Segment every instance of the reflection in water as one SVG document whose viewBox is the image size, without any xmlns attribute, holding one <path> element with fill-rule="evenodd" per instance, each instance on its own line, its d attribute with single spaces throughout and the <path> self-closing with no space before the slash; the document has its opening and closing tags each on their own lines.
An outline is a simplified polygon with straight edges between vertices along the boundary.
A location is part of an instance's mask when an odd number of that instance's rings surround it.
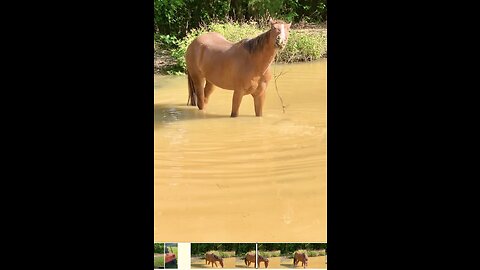
<svg viewBox="0 0 480 270">
<path fill-rule="evenodd" d="M 284 114 L 272 80 L 268 88 L 263 117 L 255 117 L 253 99 L 249 95 L 243 98 L 238 118 L 230 118 L 231 103 L 233 92 L 216 88 L 206 109 L 202 111 L 192 106 L 186 106 L 188 95 L 186 76 L 155 76 L 154 130 L 155 146 L 154 156 L 155 200 L 154 232 L 156 241 L 191 242 L 258 242 L 262 241 L 299 242 L 321 242 L 326 240 L 326 59 L 312 63 L 281 65 L 275 67 L 276 73 L 287 72 L 277 80 L 278 89 L 287 108 Z"/>
</svg>

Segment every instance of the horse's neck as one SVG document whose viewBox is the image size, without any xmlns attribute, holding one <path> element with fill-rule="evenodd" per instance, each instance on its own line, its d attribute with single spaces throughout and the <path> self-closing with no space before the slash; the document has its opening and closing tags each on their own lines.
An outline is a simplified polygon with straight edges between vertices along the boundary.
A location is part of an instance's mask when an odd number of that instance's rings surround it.
<svg viewBox="0 0 480 270">
<path fill-rule="evenodd" d="M 263 55 L 257 70 L 257 73 L 259 73 L 262 75 L 264 75 L 267 70 L 274 60 L 276 54 L 276 50 L 274 49 L 268 49 Z"/>
<path fill-rule="evenodd" d="M 263 44 L 263 48 L 254 54 L 254 57 L 257 61 L 255 73 L 258 74 L 263 75 L 274 60 L 276 54 L 276 50 L 274 45 L 272 41 L 268 40 L 269 41 L 265 43 L 267 44 Z"/>
</svg>

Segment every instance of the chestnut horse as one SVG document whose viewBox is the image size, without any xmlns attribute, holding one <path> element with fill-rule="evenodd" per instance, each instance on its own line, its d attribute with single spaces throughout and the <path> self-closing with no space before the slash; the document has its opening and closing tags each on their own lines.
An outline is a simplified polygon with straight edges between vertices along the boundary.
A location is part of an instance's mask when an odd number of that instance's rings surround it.
<svg viewBox="0 0 480 270">
<path fill-rule="evenodd" d="M 305 253 L 295 252 L 294 255 L 293 260 L 294 258 L 294 266 L 297 266 L 298 262 L 301 261 L 304 268 L 308 265 L 308 255 Z"/>
<path fill-rule="evenodd" d="M 290 24 L 280 20 L 270 20 L 270 29 L 262 34 L 252 39 L 244 39 L 236 43 L 226 40 L 221 34 L 214 32 L 207 33 L 199 36 L 188 46 L 185 57 L 186 61 L 188 78 L 189 98 L 186 105 L 198 106 L 201 111 L 207 105 L 215 86 L 225 89 L 234 91 L 233 95 L 231 117 L 238 116 L 239 107 L 244 95 L 252 95 L 254 99 L 255 115 L 261 117 L 265 98 L 265 92 L 272 75 L 269 67 L 273 61 L 278 50 L 285 48 L 289 34 Z"/>
<path fill-rule="evenodd" d="M 245 262 L 245 266 L 246 264 L 248 268 L 253 261 L 254 264 L 254 268 L 255 266 L 255 254 L 251 254 L 247 253 L 244 260 Z"/>
<path fill-rule="evenodd" d="M 260 267 L 260 262 L 264 262 L 265 266 L 265 268 L 268 268 L 269 259 L 268 258 L 264 258 L 263 256 L 258 255 L 258 264 Z"/>
<path fill-rule="evenodd" d="M 206 261 L 206 264 L 208 264 L 212 263 L 212 268 L 215 263 L 215 267 L 217 267 L 216 261 L 217 262 L 218 260 L 222 268 L 224 267 L 223 260 L 224 259 L 212 253 L 206 253 L 205 257 Z"/>
<path fill-rule="evenodd" d="M 247 253 L 244 260 L 248 268 L 253 261 L 254 265 L 255 267 L 255 254 L 251 254 Z M 265 268 L 268 268 L 268 264 L 269 262 L 268 258 L 264 258 L 263 256 L 258 255 L 258 265 L 260 265 L 260 262 L 264 262 L 265 266 Z"/>
</svg>

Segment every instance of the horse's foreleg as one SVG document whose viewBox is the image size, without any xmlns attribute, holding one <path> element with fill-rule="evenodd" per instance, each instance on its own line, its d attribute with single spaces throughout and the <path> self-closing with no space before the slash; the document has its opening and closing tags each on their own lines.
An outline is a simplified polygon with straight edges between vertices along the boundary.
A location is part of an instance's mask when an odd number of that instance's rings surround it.
<svg viewBox="0 0 480 270">
<path fill-rule="evenodd" d="M 255 113 L 257 117 L 262 116 L 264 101 L 265 103 L 265 99 L 267 84 L 266 82 L 261 82 L 263 83 L 260 83 L 255 93 L 252 94 L 252 95 L 254 99 Z"/>
<path fill-rule="evenodd" d="M 255 113 L 257 117 L 258 117 L 262 116 L 263 112 L 263 107 L 265 100 L 265 92 L 264 90 L 261 94 L 253 96 L 254 98 Z"/>
<path fill-rule="evenodd" d="M 239 90 L 234 90 L 233 98 L 232 103 L 232 108 L 231 117 L 237 117 L 238 115 L 239 108 L 244 94 L 243 95 L 243 91 Z"/>
</svg>

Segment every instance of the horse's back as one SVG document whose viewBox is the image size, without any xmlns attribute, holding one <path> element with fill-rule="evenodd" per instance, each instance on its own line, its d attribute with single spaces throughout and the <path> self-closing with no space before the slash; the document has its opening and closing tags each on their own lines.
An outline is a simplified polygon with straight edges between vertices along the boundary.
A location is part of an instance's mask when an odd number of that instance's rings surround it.
<svg viewBox="0 0 480 270">
<path fill-rule="evenodd" d="M 206 259 L 210 261 L 214 261 L 217 260 L 218 257 L 214 254 L 212 253 L 206 253 Z"/>
<path fill-rule="evenodd" d="M 209 59 L 221 57 L 222 54 L 231 48 L 233 44 L 224 38 L 221 34 L 214 32 L 209 32 L 199 36 L 191 42 L 187 49 L 186 56 L 187 64 L 191 64 L 195 61 L 201 62 Z"/>
<path fill-rule="evenodd" d="M 197 37 L 195 40 L 198 43 L 206 46 L 210 49 L 213 50 L 224 51 L 229 49 L 234 43 L 228 41 L 225 37 L 220 34 L 216 32 L 208 32 Z"/>
<path fill-rule="evenodd" d="M 200 74 L 213 84 L 225 89 L 233 89 L 235 84 L 238 80 L 238 70 L 245 66 L 245 52 L 237 48 L 236 44 L 225 39 L 221 34 L 214 32 L 210 32 L 201 35 L 192 42 L 187 49 L 186 58 L 187 69 L 190 74 Z"/>
<path fill-rule="evenodd" d="M 303 253 L 298 253 L 296 251 L 294 255 L 295 259 L 300 260 L 302 260 L 305 256 L 305 254 Z"/>
</svg>

